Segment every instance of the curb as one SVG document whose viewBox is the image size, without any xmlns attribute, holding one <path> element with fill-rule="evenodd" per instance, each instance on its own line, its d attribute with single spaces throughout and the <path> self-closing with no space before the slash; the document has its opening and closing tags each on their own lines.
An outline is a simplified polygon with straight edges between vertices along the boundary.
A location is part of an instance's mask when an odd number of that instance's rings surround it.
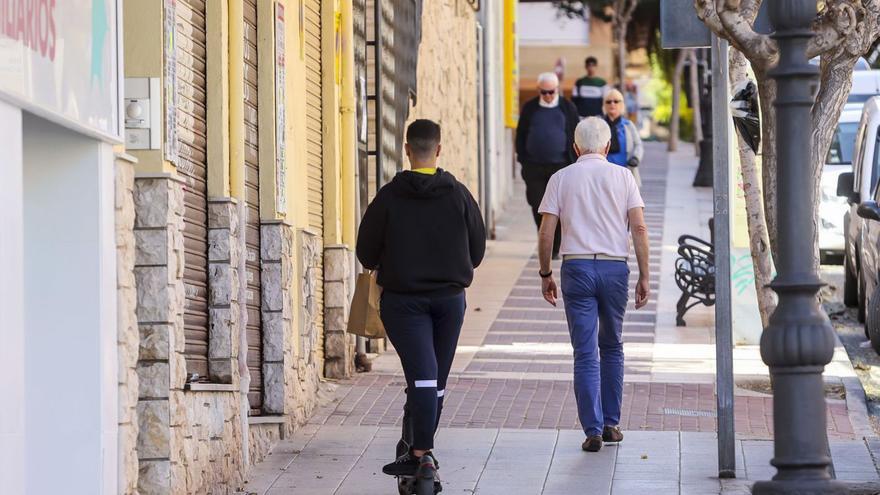
<svg viewBox="0 0 880 495">
<path fill-rule="evenodd" d="M 859 438 L 863 438 L 867 440 L 880 440 L 871 425 L 868 414 L 867 401 L 865 392 L 859 379 L 856 375 L 849 377 L 842 377 L 841 380 L 845 388 L 846 396 L 846 405 L 850 421 L 853 427 L 854 435 Z"/>
</svg>

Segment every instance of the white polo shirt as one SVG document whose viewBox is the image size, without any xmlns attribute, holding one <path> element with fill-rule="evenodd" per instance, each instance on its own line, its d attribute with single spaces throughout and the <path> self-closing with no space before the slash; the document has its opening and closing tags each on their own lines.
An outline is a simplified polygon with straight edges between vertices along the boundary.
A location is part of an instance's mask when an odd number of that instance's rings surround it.
<svg viewBox="0 0 880 495">
<path fill-rule="evenodd" d="M 573 164 L 554 174 L 550 179 L 538 212 L 559 216 L 562 232 L 560 251 L 561 255 L 601 254 L 626 258 L 629 254 L 629 233 L 628 210 L 645 206 L 634 177 L 628 168 L 609 163 L 601 154 L 588 154 L 582 156 Z"/>
</svg>

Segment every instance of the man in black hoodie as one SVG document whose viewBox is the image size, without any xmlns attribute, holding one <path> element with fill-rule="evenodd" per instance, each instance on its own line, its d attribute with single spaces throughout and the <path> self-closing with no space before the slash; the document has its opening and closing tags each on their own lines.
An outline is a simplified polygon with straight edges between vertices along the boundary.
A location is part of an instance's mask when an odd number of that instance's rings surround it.
<svg viewBox="0 0 880 495">
<path fill-rule="evenodd" d="M 422 456 L 430 455 L 442 408 L 446 382 L 453 360 L 465 312 L 465 289 L 472 282 L 474 270 L 484 257 L 486 232 L 479 207 L 465 186 L 458 182 L 452 174 L 436 167 L 441 148 L 439 124 L 423 119 L 414 121 L 407 129 L 405 150 L 412 170 L 401 172 L 388 184 L 381 188 L 365 213 L 358 232 L 357 255 L 364 268 L 378 270 L 377 282 L 383 290 L 380 306 L 380 314 L 388 336 L 399 355 L 407 383 L 407 406 L 412 418 L 414 430 L 412 450 L 384 467 L 383 472 L 390 475 L 415 475 Z"/>
</svg>

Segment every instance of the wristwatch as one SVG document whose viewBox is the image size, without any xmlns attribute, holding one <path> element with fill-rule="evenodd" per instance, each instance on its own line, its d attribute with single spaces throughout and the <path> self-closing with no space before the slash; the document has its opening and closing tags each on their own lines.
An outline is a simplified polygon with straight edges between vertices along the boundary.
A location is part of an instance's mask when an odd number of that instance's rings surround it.
<svg viewBox="0 0 880 495">
<path fill-rule="evenodd" d="M 539 269 L 539 271 L 538 273 L 541 278 L 547 278 L 551 276 L 552 276 L 552 270 L 551 270 L 545 274 L 546 273 L 542 273 Z"/>
</svg>

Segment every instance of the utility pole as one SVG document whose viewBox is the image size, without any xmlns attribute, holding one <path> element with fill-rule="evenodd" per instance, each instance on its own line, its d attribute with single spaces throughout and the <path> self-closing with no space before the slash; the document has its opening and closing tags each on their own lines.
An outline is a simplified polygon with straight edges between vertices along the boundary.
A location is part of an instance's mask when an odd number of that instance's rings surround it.
<svg viewBox="0 0 880 495">
<path fill-rule="evenodd" d="M 826 422 L 826 409 L 822 372 L 833 356 L 834 337 L 828 318 L 818 305 L 816 294 L 823 284 L 813 264 L 811 244 L 815 233 L 816 200 L 811 171 L 810 126 L 802 124 L 810 121 L 819 69 L 809 63 L 806 54 L 807 45 L 813 35 L 811 25 L 817 14 L 816 0 L 777 0 L 769 3 L 769 13 L 779 47 L 779 63 L 769 74 L 776 80 L 778 90 L 776 99 L 778 167 L 777 171 L 779 256 L 776 260 L 778 274 L 770 286 L 778 294 L 779 303 L 761 337 L 761 357 L 770 369 L 773 387 L 774 439 L 774 457 L 770 463 L 778 469 L 772 481 L 757 482 L 752 489 L 754 494 L 827 494 L 846 493 L 845 485 L 831 479 Z"/>
<path fill-rule="evenodd" d="M 735 446 L 734 389 L 733 354 L 730 251 L 731 239 L 730 214 L 730 172 L 729 121 L 728 42 L 713 35 L 711 49 L 712 69 L 712 116 L 710 142 L 714 149 L 710 155 L 717 161 L 711 169 L 712 177 L 714 208 L 713 216 L 714 234 L 713 239 L 716 273 L 715 336 L 716 358 L 716 397 L 718 436 L 718 472 L 720 478 L 735 478 Z"/>
</svg>

